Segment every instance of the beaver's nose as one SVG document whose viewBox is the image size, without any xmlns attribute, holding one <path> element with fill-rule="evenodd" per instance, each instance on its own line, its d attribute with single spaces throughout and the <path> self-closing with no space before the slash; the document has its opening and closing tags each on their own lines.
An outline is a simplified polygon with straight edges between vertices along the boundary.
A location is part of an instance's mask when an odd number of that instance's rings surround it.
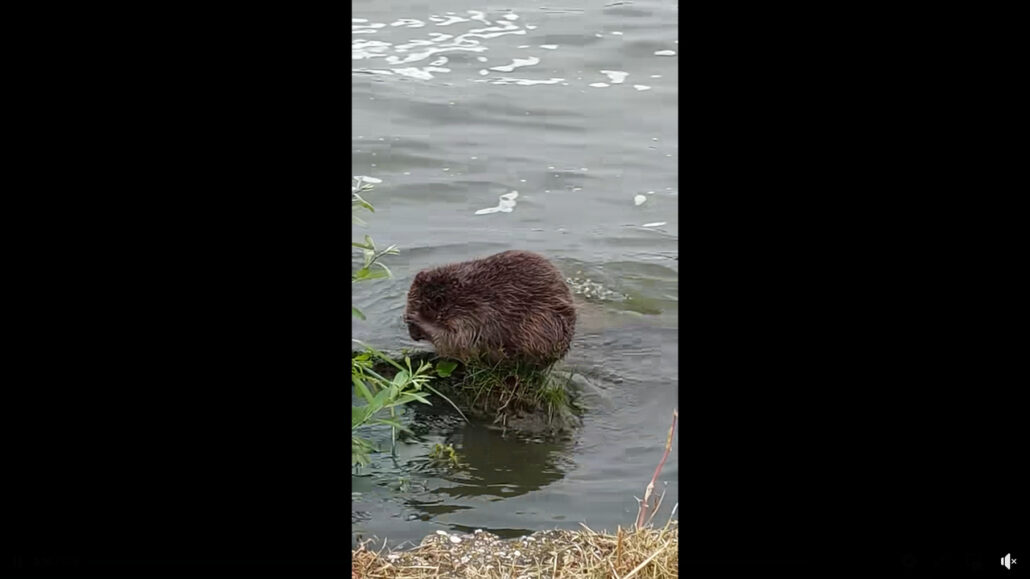
<svg viewBox="0 0 1030 579">
<path fill-rule="evenodd" d="M 409 334 L 414 341 L 420 341 L 426 339 L 426 335 L 422 332 L 418 325 L 410 322 L 408 322 L 408 326 Z"/>
</svg>

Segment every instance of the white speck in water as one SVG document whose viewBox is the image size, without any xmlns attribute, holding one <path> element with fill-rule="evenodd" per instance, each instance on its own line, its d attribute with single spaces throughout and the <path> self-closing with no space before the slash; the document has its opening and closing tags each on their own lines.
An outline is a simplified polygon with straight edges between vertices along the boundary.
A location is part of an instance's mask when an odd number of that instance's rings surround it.
<svg viewBox="0 0 1030 579">
<path fill-rule="evenodd" d="M 442 66 L 448 62 L 448 61 L 447 57 L 441 57 L 429 63 L 432 66 Z"/>
<path fill-rule="evenodd" d="M 556 168 L 553 166 L 549 166 L 548 168 L 549 170 L 553 170 Z"/>
<path fill-rule="evenodd" d="M 595 37 L 602 38 L 603 38 L 603 34 L 599 33 L 595 33 Z"/>
<path fill-rule="evenodd" d="M 600 83 L 593 83 L 589 84 L 590 87 L 601 88 L 605 87 L 609 87 L 610 85 L 606 83 L 602 83 L 598 82 Z"/>
<path fill-rule="evenodd" d="M 491 70 L 506 72 L 511 72 L 516 68 L 526 66 L 531 66 L 539 63 L 541 59 L 531 56 L 525 59 L 521 59 L 517 58 L 513 59 L 512 64 L 494 67 L 491 67 Z"/>
<path fill-rule="evenodd" d="M 367 23 L 368 21 L 367 19 L 359 18 L 352 18 L 352 23 Z"/>
<path fill-rule="evenodd" d="M 369 166 L 374 167 L 378 166 L 374 163 L 373 163 Z"/>
<path fill-rule="evenodd" d="M 530 48 L 530 45 L 520 45 L 516 48 L 523 49 Z"/>
<path fill-rule="evenodd" d="M 654 54 L 660 56 L 675 56 L 677 52 L 670 50 L 661 50 L 659 51 L 655 51 Z"/>
<path fill-rule="evenodd" d="M 448 536 L 448 534 L 446 531 L 442 530 L 438 530 L 437 529 L 436 534 L 444 536 Z"/>
<path fill-rule="evenodd" d="M 451 101 L 450 103 L 449 101 L 449 105 L 455 105 L 455 102 Z"/>
<path fill-rule="evenodd" d="M 515 199 L 519 196 L 517 191 L 512 191 L 512 192 L 499 196 L 499 202 L 497 206 L 478 210 L 474 213 L 477 215 L 489 214 L 498 212 L 502 212 L 511 213 L 516 205 Z"/>
<path fill-rule="evenodd" d="M 479 70 L 479 72 L 480 75 L 484 76 L 489 74 L 489 71 L 484 69 Z"/>
<path fill-rule="evenodd" d="M 544 190 L 545 193 L 550 193 L 550 190 Z"/>
<path fill-rule="evenodd" d="M 366 176 L 357 176 L 356 179 L 359 179 L 367 183 L 377 184 L 382 183 L 382 180 L 377 178 Z"/>
<path fill-rule="evenodd" d="M 489 58 L 480 56 L 481 57 L 477 57 L 477 60 L 480 62 L 487 62 Z"/>
<path fill-rule="evenodd" d="M 540 48 L 551 50 L 556 50 L 558 47 L 558 45 L 552 44 L 547 44 L 543 45 L 539 45 Z"/>
<path fill-rule="evenodd" d="M 655 141 L 657 141 L 660 140 L 656 137 L 654 137 L 650 140 Z"/>
<path fill-rule="evenodd" d="M 527 181 L 524 179 L 520 179 L 520 182 L 524 183 Z"/>
<path fill-rule="evenodd" d="M 638 194 L 634 196 L 634 202 L 636 206 L 637 206 L 641 205 L 646 202 L 647 198 L 644 195 Z"/>
<path fill-rule="evenodd" d="M 410 176 L 411 173 L 409 172 L 404 172 L 403 175 Z"/>
<path fill-rule="evenodd" d="M 650 90 L 652 87 L 645 85 L 636 84 L 632 86 L 638 91 L 643 91 Z"/>
<path fill-rule="evenodd" d="M 537 28 L 537 26 L 535 25 L 526 25 L 525 28 L 531 30 L 533 30 Z"/>
<path fill-rule="evenodd" d="M 662 78 L 662 75 L 658 74 L 653 74 L 655 75 L 650 75 L 650 78 Z"/>
<path fill-rule="evenodd" d="M 479 157 L 476 156 L 471 156 L 470 159 L 475 160 Z"/>
<path fill-rule="evenodd" d="M 620 36 L 623 35 L 623 32 L 619 31 L 614 31 L 613 30 L 612 35 Z"/>
<path fill-rule="evenodd" d="M 509 13 L 502 16 L 504 18 L 511 21 L 517 20 L 519 17 L 518 15 L 512 14 Z"/>
<path fill-rule="evenodd" d="M 664 156 L 668 157 L 672 157 L 672 154 L 667 154 Z"/>
<path fill-rule="evenodd" d="M 643 224 L 642 227 L 659 227 L 664 225 L 668 222 L 653 222 L 655 223 L 651 223 Z"/>
<path fill-rule="evenodd" d="M 622 84 L 629 73 L 621 71 L 605 70 L 599 71 L 607 76 L 608 76 L 612 84 Z"/>
<path fill-rule="evenodd" d="M 579 169 L 584 172 L 588 171 L 588 168 L 582 167 Z"/>
<path fill-rule="evenodd" d="M 451 169 L 446 167 L 442 169 L 442 170 L 446 172 L 450 170 Z"/>
</svg>

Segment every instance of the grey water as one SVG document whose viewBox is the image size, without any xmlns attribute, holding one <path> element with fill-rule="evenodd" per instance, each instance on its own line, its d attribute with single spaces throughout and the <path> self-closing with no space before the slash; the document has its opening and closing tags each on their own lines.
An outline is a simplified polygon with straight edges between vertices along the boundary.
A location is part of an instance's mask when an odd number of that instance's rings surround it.
<svg viewBox="0 0 1030 579">
<path fill-rule="evenodd" d="M 377 210 L 360 214 L 368 225 L 352 227 L 353 240 L 369 234 L 380 248 L 396 243 L 401 254 L 383 258 L 395 277 L 354 285 L 354 303 L 368 318 L 352 320 L 352 336 L 387 350 L 419 347 L 408 336 L 401 318 L 409 284 L 419 269 L 518 248 L 539 252 L 553 260 L 571 282 L 580 310 L 576 338 L 563 366 L 573 371 L 587 407 L 580 430 L 557 440 L 526 438 L 463 422 L 448 414 L 403 412 L 418 437 L 400 442 L 395 453 L 373 454 L 373 464 L 352 475 L 352 538 L 377 536 L 394 546 L 408 546 L 433 531 L 485 529 L 509 537 L 551 528 L 613 529 L 634 523 L 638 502 L 661 457 L 678 395 L 678 58 L 678 3 L 652 0 L 481 3 L 477 0 L 445 0 L 431 4 L 382 0 L 356 0 L 352 7 L 352 175 L 376 183 L 364 196 Z M 664 523 L 679 500 L 678 432 L 656 488 L 667 496 L 656 520 Z M 425 459 L 435 443 L 452 444 L 465 464 L 457 469 L 431 467 Z M 373 430 L 365 435 L 389 448 L 389 431 Z"/>
</svg>

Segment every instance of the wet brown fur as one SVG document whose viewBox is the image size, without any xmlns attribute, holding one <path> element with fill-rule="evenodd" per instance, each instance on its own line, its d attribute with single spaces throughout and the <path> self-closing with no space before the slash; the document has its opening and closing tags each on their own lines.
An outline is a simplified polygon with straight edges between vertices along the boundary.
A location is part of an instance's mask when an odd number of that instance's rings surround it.
<svg viewBox="0 0 1030 579">
<path fill-rule="evenodd" d="M 558 269 L 545 258 L 535 253 L 513 250 L 480 259 L 428 269 L 417 274 L 409 291 L 405 319 L 412 339 L 431 341 L 439 355 L 464 361 L 477 359 L 489 362 L 515 361 L 549 365 L 567 354 L 575 329 L 576 314 L 570 290 Z"/>
</svg>

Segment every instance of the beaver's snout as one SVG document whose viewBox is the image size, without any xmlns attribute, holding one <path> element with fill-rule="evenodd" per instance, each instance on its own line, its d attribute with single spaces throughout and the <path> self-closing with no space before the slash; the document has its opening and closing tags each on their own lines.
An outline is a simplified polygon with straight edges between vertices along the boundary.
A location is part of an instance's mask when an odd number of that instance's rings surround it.
<svg viewBox="0 0 1030 579">
<path fill-rule="evenodd" d="M 428 339 L 428 335 L 424 333 L 418 324 L 410 320 L 406 320 L 407 325 L 410 337 L 415 341 L 419 341 Z"/>
</svg>

